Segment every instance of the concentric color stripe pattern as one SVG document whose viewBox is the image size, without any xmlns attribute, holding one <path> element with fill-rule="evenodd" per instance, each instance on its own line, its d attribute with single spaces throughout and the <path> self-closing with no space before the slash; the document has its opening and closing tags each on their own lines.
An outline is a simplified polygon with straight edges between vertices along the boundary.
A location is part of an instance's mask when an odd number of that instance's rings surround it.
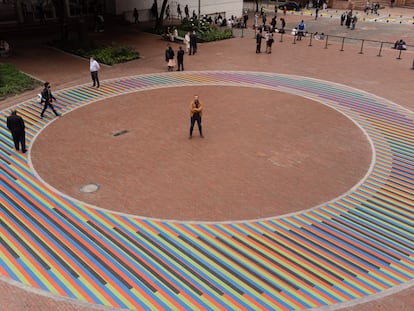
<svg viewBox="0 0 414 311">
<path fill-rule="evenodd" d="M 340 198 L 309 210 L 281 217 L 232 223 L 191 223 L 145 219 L 93 208 L 55 192 L 37 179 L 26 156 L 13 150 L 13 143 L 3 121 L 0 126 L 0 184 L 0 273 L 2 277 L 54 294 L 94 304 L 123 308 L 146 310 L 297 310 L 336 304 L 375 294 L 414 280 L 414 211 L 414 118 L 412 113 L 387 100 L 346 86 L 303 77 L 267 73 L 211 71 L 141 75 L 107 81 L 97 90 L 84 85 L 56 92 L 60 113 L 67 113 L 83 105 L 122 94 L 168 87 L 195 86 L 226 86 L 264 88 L 307 97 L 342 112 L 362 128 L 372 144 L 374 152 L 372 166 L 365 179 Z M 26 123 L 28 144 L 54 118 L 39 119 L 40 107 L 34 99 L 17 106 Z M 5 119 L 9 111 L 3 111 L 0 116 Z"/>
</svg>

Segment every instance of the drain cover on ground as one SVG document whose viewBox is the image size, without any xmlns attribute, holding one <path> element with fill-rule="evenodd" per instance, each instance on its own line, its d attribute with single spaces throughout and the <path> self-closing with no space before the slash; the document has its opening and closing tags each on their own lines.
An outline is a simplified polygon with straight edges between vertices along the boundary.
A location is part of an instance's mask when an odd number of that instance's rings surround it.
<svg viewBox="0 0 414 311">
<path fill-rule="evenodd" d="M 118 136 L 128 133 L 128 130 L 122 130 L 120 131 L 115 132 L 111 135 L 115 136 Z"/>
<path fill-rule="evenodd" d="M 92 183 L 90 184 L 88 184 L 81 186 L 80 191 L 86 193 L 93 193 L 99 190 L 99 185 Z"/>
</svg>

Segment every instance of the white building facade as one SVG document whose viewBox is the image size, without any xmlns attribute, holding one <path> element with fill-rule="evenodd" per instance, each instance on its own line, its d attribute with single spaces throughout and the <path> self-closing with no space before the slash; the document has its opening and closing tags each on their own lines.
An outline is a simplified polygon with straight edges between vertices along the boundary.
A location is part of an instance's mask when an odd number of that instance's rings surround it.
<svg viewBox="0 0 414 311">
<path fill-rule="evenodd" d="M 61 0 L 65 11 L 65 15 L 69 18 L 75 18 L 81 16 L 92 16 L 98 13 L 124 16 L 126 20 L 131 20 L 134 8 L 138 9 L 140 21 L 148 21 L 153 19 L 151 10 L 154 0 Z M 53 20 L 57 18 L 57 13 L 52 1 L 48 0 L 26 0 L 4 1 L 0 1 L 0 24 L 4 22 L 31 23 L 40 21 L 42 15 L 47 20 Z M 184 17 L 184 7 L 188 5 L 190 17 L 194 13 L 197 15 L 215 15 L 220 13 L 224 19 L 232 16 L 241 17 L 243 9 L 243 0 L 169 0 L 170 14 L 170 18 L 178 18 L 177 9 L 179 4 Z M 163 0 L 157 0 L 158 13 L 161 11 Z"/>
<path fill-rule="evenodd" d="M 169 0 L 168 4 L 170 8 L 170 18 L 178 18 L 177 8 L 179 4 L 184 17 L 184 9 L 186 5 L 188 5 L 190 17 L 194 13 L 197 15 L 214 15 L 218 13 L 222 14 L 222 16 L 228 18 L 232 16 L 241 17 L 243 10 L 243 0 Z M 124 15 L 128 20 L 131 15 L 134 8 L 137 8 L 139 15 L 139 20 L 143 21 L 147 21 L 151 19 L 151 7 L 153 6 L 154 0 L 124 0 L 120 1 L 115 1 L 116 10 L 115 14 L 120 15 Z M 157 0 L 158 13 L 160 11 L 164 0 Z"/>
</svg>

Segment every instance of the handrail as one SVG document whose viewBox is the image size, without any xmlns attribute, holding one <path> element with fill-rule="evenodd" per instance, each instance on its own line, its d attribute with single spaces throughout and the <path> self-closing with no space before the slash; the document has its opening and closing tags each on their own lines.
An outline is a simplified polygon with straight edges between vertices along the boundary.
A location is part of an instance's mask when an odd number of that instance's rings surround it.
<svg viewBox="0 0 414 311">
<path fill-rule="evenodd" d="M 345 50 L 346 43 L 349 43 L 355 45 L 359 42 L 360 46 L 359 54 L 364 54 L 364 47 L 367 45 L 371 47 L 376 44 L 379 48 L 377 56 L 381 57 L 382 51 L 384 50 L 384 46 L 389 45 L 389 49 L 393 49 L 395 42 L 391 42 L 382 40 L 378 40 L 361 38 L 350 37 L 334 35 L 330 34 L 324 34 L 324 38 L 319 41 L 324 41 L 324 48 L 328 50 L 329 42 L 335 41 L 339 43 L 341 52 Z M 279 42 L 283 42 L 286 41 L 286 35 L 293 36 L 293 40 L 292 44 L 296 44 L 297 34 L 292 34 L 292 31 L 296 28 L 290 29 L 285 28 L 285 32 L 280 34 L 280 38 Z M 308 46 L 311 47 L 315 45 L 314 41 L 316 33 L 305 32 L 303 39 L 309 38 L 309 42 Z M 414 51 L 414 45 L 405 44 L 406 48 L 405 50 L 401 49 L 394 49 L 399 52 L 396 59 L 400 60 L 404 50 Z M 257 29 L 254 29 L 254 37 L 257 33 Z M 275 32 L 274 35 L 278 35 L 278 32 Z M 242 35 L 243 38 L 243 32 Z"/>
</svg>

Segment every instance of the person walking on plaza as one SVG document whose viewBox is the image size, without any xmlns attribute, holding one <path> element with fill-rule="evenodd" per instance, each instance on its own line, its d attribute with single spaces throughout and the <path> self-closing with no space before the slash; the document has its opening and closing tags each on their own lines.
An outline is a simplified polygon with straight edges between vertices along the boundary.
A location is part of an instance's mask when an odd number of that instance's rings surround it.
<svg viewBox="0 0 414 311">
<path fill-rule="evenodd" d="M 195 122 L 197 122 L 198 127 L 201 139 L 202 138 L 204 138 L 202 131 L 202 124 L 201 126 L 202 118 L 202 111 L 203 109 L 201 101 L 199 101 L 199 99 L 198 95 L 194 95 L 194 99 L 190 104 L 190 128 L 189 139 L 191 139 Z"/>
<path fill-rule="evenodd" d="M 182 20 L 182 13 L 181 8 L 179 3 L 178 2 L 177 9 L 177 15 L 180 20 Z"/>
<path fill-rule="evenodd" d="M 53 100 L 56 101 L 56 99 L 53 95 L 51 91 L 51 86 L 49 82 L 45 82 L 44 84 L 44 88 L 41 94 L 42 100 L 41 98 L 41 103 L 44 103 L 44 106 L 40 116 L 42 119 L 44 115 L 44 113 L 48 107 L 50 107 L 56 116 L 60 116 L 60 114 L 58 114 L 54 108 L 53 103 L 52 105 Z"/>
<path fill-rule="evenodd" d="M 279 29 L 279 33 L 285 33 L 286 22 L 284 18 L 280 18 L 281 24 L 281 29 Z"/>
<path fill-rule="evenodd" d="M 187 4 L 185 7 L 185 14 L 187 21 L 189 18 L 189 8 Z"/>
<path fill-rule="evenodd" d="M 183 50 L 181 45 L 180 44 L 179 49 L 177 52 L 177 71 L 184 71 L 183 63 L 184 57 L 184 50 Z"/>
<path fill-rule="evenodd" d="M 169 20 L 170 20 L 170 7 L 168 3 L 167 6 L 165 10 L 166 19 Z"/>
<path fill-rule="evenodd" d="M 25 134 L 25 124 L 23 118 L 17 115 L 17 111 L 12 109 L 11 114 L 11 115 L 7 117 L 7 127 L 10 131 L 12 135 L 13 140 L 15 147 L 16 150 L 19 151 L 21 145 L 21 149 L 22 153 L 26 153 Z"/>
<path fill-rule="evenodd" d="M 342 13 L 340 17 L 340 25 L 343 26 L 347 15 L 347 12 L 346 11 Z"/>
<path fill-rule="evenodd" d="M 254 26 L 253 24 L 254 29 L 257 29 L 258 25 L 258 20 L 259 16 L 257 11 L 254 16 Z"/>
<path fill-rule="evenodd" d="M 352 11 L 349 11 L 346 16 L 345 24 L 347 28 L 350 28 L 352 19 Z"/>
<path fill-rule="evenodd" d="M 99 69 L 100 71 L 100 66 L 98 62 L 93 58 L 95 57 L 90 57 L 90 68 L 91 76 L 93 83 L 92 87 L 96 87 L 95 86 L 99 89 L 100 85 L 98 74 Z"/>
<path fill-rule="evenodd" d="M 138 22 L 139 14 L 137 9 L 135 8 L 134 7 L 133 13 L 134 23 L 137 24 Z"/>
<path fill-rule="evenodd" d="M 298 24 L 298 28 L 297 39 L 299 41 L 301 41 L 303 36 L 304 36 L 305 26 L 304 20 L 300 20 L 302 21 Z"/>
<path fill-rule="evenodd" d="M 351 25 L 351 30 L 354 30 L 355 29 L 355 25 L 356 25 L 358 19 L 356 15 L 356 13 L 352 18 L 351 23 L 352 27 Z"/>
</svg>

